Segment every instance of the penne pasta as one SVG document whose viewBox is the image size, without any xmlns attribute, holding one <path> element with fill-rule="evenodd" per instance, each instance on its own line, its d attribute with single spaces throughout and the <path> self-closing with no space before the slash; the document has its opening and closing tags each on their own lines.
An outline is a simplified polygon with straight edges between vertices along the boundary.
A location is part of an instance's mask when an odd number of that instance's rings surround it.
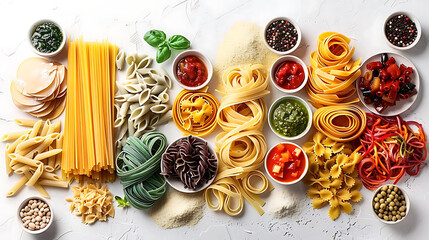
<svg viewBox="0 0 429 240">
<path fill-rule="evenodd" d="M 26 119 L 14 119 L 14 122 L 19 125 L 25 127 L 31 127 L 31 128 L 36 124 L 38 120 Z"/>
<path fill-rule="evenodd" d="M 26 185 L 30 186 L 34 186 L 42 174 L 44 169 L 44 165 L 45 164 L 41 163 L 31 177 L 26 184 Z"/>
<path fill-rule="evenodd" d="M 18 182 L 16 182 L 14 186 L 10 189 L 9 190 L 6 194 L 6 197 L 10 197 L 15 195 L 18 191 L 22 189 L 22 185 L 23 187 L 28 180 L 28 179 L 26 176 L 22 176 Z"/>
<path fill-rule="evenodd" d="M 48 151 L 35 155 L 37 156 L 33 159 L 35 160 L 39 160 L 40 161 L 46 159 L 47 159 L 58 154 L 62 152 L 62 149 L 53 149 Z"/>
<path fill-rule="evenodd" d="M 55 187 L 68 188 L 69 186 L 68 182 L 59 180 L 54 180 L 42 179 L 37 183 L 43 186 L 51 186 Z"/>
<path fill-rule="evenodd" d="M 29 134 L 31 130 L 25 130 L 23 131 L 13 132 L 5 134 L 2 136 L 1 141 L 11 141 L 19 139 L 22 135 Z"/>
<path fill-rule="evenodd" d="M 46 136 L 49 128 L 51 124 L 50 120 L 48 120 L 44 123 L 40 136 Z"/>
<path fill-rule="evenodd" d="M 33 127 L 29 135 L 29 137 L 30 139 L 36 137 L 38 135 L 40 128 L 42 124 L 42 120 L 40 120 L 36 122 Z"/>
</svg>

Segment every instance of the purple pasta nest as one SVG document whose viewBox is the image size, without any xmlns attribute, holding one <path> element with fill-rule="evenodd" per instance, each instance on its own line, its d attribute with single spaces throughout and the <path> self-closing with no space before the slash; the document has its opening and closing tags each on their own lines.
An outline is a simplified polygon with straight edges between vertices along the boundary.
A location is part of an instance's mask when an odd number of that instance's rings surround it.
<svg viewBox="0 0 429 240">
<path fill-rule="evenodd" d="M 160 173 L 168 178 L 179 178 L 184 184 L 186 189 L 187 188 L 195 190 L 200 185 L 206 183 L 214 177 L 217 170 L 217 161 L 214 155 L 212 154 L 206 141 L 193 136 L 189 136 L 180 139 L 170 145 L 162 156 L 162 163 L 163 171 Z"/>
</svg>

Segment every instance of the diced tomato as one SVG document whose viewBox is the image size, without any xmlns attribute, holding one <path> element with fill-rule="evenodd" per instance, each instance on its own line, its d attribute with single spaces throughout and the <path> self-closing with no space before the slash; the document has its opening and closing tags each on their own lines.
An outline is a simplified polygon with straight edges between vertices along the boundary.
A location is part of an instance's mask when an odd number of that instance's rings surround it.
<svg viewBox="0 0 429 240">
<path fill-rule="evenodd" d="M 294 152 L 293 150 L 293 155 L 297 157 L 299 157 L 301 153 L 302 152 L 300 148 L 295 148 Z"/>
<path fill-rule="evenodd" d="M 301 160 L 296 160 L 296 166 L 299 167 L 300 167 L 301 163 Z"/>
<path fill-rule="evenodd" d="M 278 144 L 276 147 L 276 149 L 280 152 L 282 152 L 285 148 L 286 147 L 282 144 Z"/>
<path fill-rule="evenodd" d="M 273 166 L 272 172 L 274 173 L 278 173 L 277 174 L 281 172 L 282 169 L 281 166 L 280 166 L 276 164 L 274 165 Z"/>
<path fill-rule="evenodd" d="M 298 175 L 298 171 L 294 171 L 291 175 L 292 177 L 296 178 Z"/>
<path fill-rule="evenodd" d="M 288 151 L 281 153 L 281 157 L 285 159 L 287 163 L 288 159 L 289 161 L 290 156 L 290 152 Z"/>
</svg>

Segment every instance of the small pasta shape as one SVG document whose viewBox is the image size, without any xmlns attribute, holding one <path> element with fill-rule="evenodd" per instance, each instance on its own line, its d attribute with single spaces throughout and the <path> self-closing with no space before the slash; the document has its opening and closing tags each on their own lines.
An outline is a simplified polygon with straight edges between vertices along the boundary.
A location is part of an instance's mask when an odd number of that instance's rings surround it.
<svg viewBox="0 0 429 240">
<path fill-rule="evenodd" d="M 120 50 L 116 57 L 116 66 L 118 70 L 122 70 L 124 66 L 125 62 L 125 53 L 122 49 L 121 52 Z"/>
</svg>

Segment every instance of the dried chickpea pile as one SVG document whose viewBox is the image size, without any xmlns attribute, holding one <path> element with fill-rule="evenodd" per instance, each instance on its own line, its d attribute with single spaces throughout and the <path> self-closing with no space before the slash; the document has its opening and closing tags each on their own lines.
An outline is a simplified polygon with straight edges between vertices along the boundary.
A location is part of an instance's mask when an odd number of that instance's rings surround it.
<svg viewBox="0 0 429 240">
<path fill-rule="evenodd" d="M 390 185 L 384 185 L 378 192 L 374 197 L 373 204 L 374 210 L 378 217 L 386 221 L 397 221 L 402 219 L 406 214 L 406 208 L 407 208 L 406 204 L 405 197 L 401 191 L 396 186 Z"/>
<path fill-rule="evenodd" d="M 24 227 L 32 231 L 36 230 L 40 230 L 46 227 L 49 223 L 51 219 L 51 212 L 49 207 L 48 204 L 41 200 L 35 199 L 33 200 L 29 200 L 27 204 L 21 209 L 20 214 L 21 219 L 23 223 Z"/>
</svg>

